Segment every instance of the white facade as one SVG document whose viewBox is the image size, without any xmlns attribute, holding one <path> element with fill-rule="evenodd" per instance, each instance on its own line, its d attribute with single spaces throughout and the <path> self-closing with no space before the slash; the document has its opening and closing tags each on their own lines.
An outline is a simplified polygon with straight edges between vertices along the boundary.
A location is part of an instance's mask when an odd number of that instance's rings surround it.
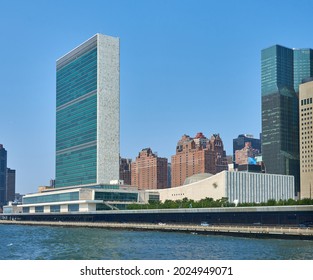
<svg viewBox="0 0 313 280">
<path fill-rule="evenodd" d="M 98 66 L 98 86 L 98 104 L 97 111 L 98 116 L 97 131 L 98 132 L 97 139 L 97 184 L 103 184 L 108 183 L 112 180 L 119 180 L 119 157 L 120 135 L 120 57 L 119 38 L 107 36 L 101 34 L 97 34 Z"/>
<path fill-rule="evenodd" d="M 236 200 L 241 203 L 266 202 L 271 199 L 278 200 L 283 200 L 294 199 L 294 176 L 245 172 L 237 172 L 223 171 L 210 177 L 191 184 L 166 189 L 158 190 L 162 203 L 166 200 L 176 200 L 185 198 L 192 199 L 197 201 L 207 197 L 213 198 L 215 200 L 227 197 L 230 203 Z"/>
<path fill-rule="evenodd" d="M 300 157 L 300 195 L 301 199 L 308 198 L 312 198 L 313 196 L 313 145 L 312 141 L 313 137 L 313 80 L 299 85 L 299 129 Z"/>
<path fill-rule="evenodd" d="M 128 204 L 139 203 L 147 204 L 150 199 L 159 199 L 154 192 L 138 191 L 138 188 L 130 186 L 114 185 L 85 185 L 87 186 L 64 188 L 58 188 L 46 191 L 40 193 L 28 194 L 23 197 L 23 204 L 16 206 L 16 209 L 10 208 L 6 208 L 7 212 L 24 213 L 58 213 L 81 212 L 91 212 L 103 210 L 112 210 L 125 209 Z"/>
</svg>

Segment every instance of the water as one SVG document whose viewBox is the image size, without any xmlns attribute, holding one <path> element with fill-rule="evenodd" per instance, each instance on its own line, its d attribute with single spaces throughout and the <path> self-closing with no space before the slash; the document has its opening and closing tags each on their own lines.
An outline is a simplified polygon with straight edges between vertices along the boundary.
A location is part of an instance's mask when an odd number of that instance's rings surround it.
<svg viewBox="0 0 313 280">
<path fill-rule="evenodd" d="M 313 260 L 313 241 L 292 240 L 256 239 L 222 236 L 199 235 L 182 233 L 171 233 L 152 231 L 113 230 L 105 229 L 37 226 L 8 225 L 0 225 L 0 260 L 187 260 L 191 259 L 202 260 L 291 260 L 295 259 L 304 260 Z"/>
</svg>

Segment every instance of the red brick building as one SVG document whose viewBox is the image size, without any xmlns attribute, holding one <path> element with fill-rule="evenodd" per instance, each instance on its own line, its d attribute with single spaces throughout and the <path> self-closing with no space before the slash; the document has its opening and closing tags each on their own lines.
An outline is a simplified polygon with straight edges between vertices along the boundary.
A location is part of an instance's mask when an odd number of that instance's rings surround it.
<svg viewBox="0 0 313 280">
<path fill-rule="evenodd" d="M 150 148 L 147 148 L 142 150 L 136 158 L 136 161 L 131 163 L 131 185 L 136 186 L 140 189 L 162 189 L 167 187 L 168 169 L 168 162 L 167 158 L 161 158 L 154 154 Z"/>
<path fill-rule="evenodd" d="M 193 138 L 187 135 L 183 135 L 180 141 L 178 141 L 176 149 L 176 155 L 173 155 L 171 159 L 171 166 L 172 170 L 171 177 L 171 187 L 174 187 L 183 185 L 186 178 L 198 173 L 208 173 L 215 174 L 224 170 L 227 170 L 228 166 L 227 161 L 226 154 L 224 150 L 222 140 L 218 134 L 214 134 L 210 139 L 206 138 L 202 133 L 197 133 L 197 135 Z"/>
</svg>

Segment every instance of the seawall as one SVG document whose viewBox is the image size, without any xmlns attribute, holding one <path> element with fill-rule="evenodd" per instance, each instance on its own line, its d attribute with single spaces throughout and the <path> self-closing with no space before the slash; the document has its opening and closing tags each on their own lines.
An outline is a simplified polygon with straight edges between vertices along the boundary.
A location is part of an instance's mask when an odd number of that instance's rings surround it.
<svg viewBox="0 0 313 280">
<path fill-rule="evenodd" d="M 100 228 L 120 230 L 131 230 L 150 231 L 155 230 L 169 232 L 176 232 L 198 234 L 224 235 L 241 237 L 262 238 L 290 239 L 313 240 L 313 228 L 306 228 L 275 226 L 256 226 L 216 225 L 203 226 L 191 224 L 166 224 L 162 223 L 158 224 L 144 223 L 119 223 L 97 222 L 72 222 L 62 221 L 64 222 L 56 221 L 26 221 L 4 220 L 0 220 L 0 225 L 13 225 L 46 226 L 79 227 Z"/>
</svg>

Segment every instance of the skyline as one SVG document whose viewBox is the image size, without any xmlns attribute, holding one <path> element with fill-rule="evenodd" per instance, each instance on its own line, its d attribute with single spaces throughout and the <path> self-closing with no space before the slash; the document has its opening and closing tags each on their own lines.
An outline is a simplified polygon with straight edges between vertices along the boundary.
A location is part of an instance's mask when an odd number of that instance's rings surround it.
<svg viewBox="0 0 313 280">
<path fill-rule="evenodd" d="M 313 4 L 309 1 L 265 1 L 251 5 L 249 1 L 225 1 L 221 3 L 210 1 L 77 1 L 55 1 L 32 1 L 27 3 L 21 1 L 1 2 L 2 8 L 0 20 L 1 25 L 0 34 L 6 43 L 1 45 L 1 105 L 0 115 L 1 125 L 0 142 L 8 152 L 8 166 L 16 170 L 16 192 L 24 193 L 35 192 L 39 185 L 47 185 L 55 176 L 55 116 L 56 82 L 55 71 L 57 59 L 95 34 L 99 33 L 120 38 L 121 88 L 121 100 L 120 149 L 122 157 L 134 159 L 142 149 L 149 147 L 161 157 L 171 158 L 175 153 L 175 146 L 184 133 L 194 137 L 198 131 L 209 137 L 214 133 L 220 133 L 227 155 L 232 155 L 232 142 L 239 134 L 250 133 L 257 139 L 261 130 L 261 50 L 275 44 L 293 48 L 313 48 L 313 40 L 309 34 L 313 19 L 309 16 Z"/>
</svg>

